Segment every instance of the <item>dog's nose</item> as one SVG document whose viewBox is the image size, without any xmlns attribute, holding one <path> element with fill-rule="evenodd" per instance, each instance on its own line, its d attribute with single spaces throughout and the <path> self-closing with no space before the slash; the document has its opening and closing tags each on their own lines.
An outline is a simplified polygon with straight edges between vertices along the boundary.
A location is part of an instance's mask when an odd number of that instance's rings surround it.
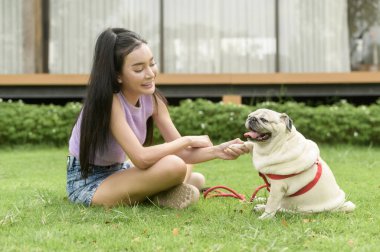
<svg viewBox="0 0 380 252">
<path fill-rule="evenodd" d="M 258 122 L 257 118 L 253 117 L 249 118 L 249 122 L 248 123 L 250 129 L 251 127 L 251 129 L 255 127 L 256 126 Z"/>
<path fill-rule="evenodd" d="M 257 122 L 258 121 L 256 117 L 251 117 L 250 120 L 252 122 Z"/>
</svg>

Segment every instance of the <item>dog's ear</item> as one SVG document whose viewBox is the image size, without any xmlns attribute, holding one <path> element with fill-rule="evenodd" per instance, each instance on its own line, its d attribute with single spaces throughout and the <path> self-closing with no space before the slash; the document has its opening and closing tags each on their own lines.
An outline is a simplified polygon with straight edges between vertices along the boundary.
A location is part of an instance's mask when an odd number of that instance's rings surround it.
<svg viewBox="0 0 380 252">
<path fill-rule="evenodd" d="M 280 117 L 283 121 L 284 120 L 287 130 L 290 132 L 292 128 L 293 123 L 292 119 L 287 115 L 288 114 L 282 113 Z"/>
</svg>

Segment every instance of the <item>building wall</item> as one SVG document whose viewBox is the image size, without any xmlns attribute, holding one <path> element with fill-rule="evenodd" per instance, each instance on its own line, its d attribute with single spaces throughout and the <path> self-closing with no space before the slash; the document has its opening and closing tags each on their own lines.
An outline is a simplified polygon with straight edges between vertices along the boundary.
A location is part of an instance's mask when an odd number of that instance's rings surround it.
<svg viewBox="0 0 380 252">
<path fill-rule="evenodd" d="M 24 39 L 23 26 L 23 0 L 1 0 L 0 3 L 0 73 L 4 74 L 19 73 L 28 72 L 23 62 L 25 51 L 23 44 Z"/>
<path fill-rule="evenodd" d="M 280 0 L 162 0 L 49 0 L 48 53 L 48 72 L 69 74 L 89 73 L 96 38 L 105 28 L 117 26 L 136 31 L 148 41 L 163 73 L 260 73 L 287 72 L 350 72 L 350 59 L 347 17 L 347 0 Z M 35 15 L 35 9 L 25 7 L 32 2 L 41 0 L 1 0 L 0 37 L 0 74 L 15 73 L 27 73 L 37 69 L 32 63 L 38 61 L 40 55 L 33 55 L 33 44 L 39 42 L 35 39 L 28 40 L 27 31 L 34 30 L 30 16 Z M 24 17 L 29 17 L 30 22 L 26 22 Z M 21 15 L 28 11 L 30 15 Z"/>
</svg>

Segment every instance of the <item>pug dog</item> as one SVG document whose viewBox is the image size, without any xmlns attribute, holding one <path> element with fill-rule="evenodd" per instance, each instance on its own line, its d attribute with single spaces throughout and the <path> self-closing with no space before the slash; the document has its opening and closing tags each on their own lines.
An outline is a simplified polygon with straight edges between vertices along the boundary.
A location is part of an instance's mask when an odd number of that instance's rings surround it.
<svg viewBox="0 0 380 252">
<path fill-rule="evenodd" d="M 253 165 L 270 186 L 270 191 L 266 204 L 259 204 L 255 206 L 254 210 L 259 211 L 264 211 L 258 219 L 269 219 L 274 217 L 277 211 L 284 211 L 294 213 L 313 213 L 327 211 L 335 211 L 350 212 L 355 209 L 355 204 L 345 199 L 345 194 L 338 185 L 332 172 L 327 164 L 320 156 L 320 152 L 317 144 L 312 141 L 305 138 L 302 134 L 297 131 L 288 115 L 267 109 L 258 109 L 248 115 L 245 126 L 249 131 L 243 135 L 249 140 L 243 144 L 251 150 Z"/>
</svg>

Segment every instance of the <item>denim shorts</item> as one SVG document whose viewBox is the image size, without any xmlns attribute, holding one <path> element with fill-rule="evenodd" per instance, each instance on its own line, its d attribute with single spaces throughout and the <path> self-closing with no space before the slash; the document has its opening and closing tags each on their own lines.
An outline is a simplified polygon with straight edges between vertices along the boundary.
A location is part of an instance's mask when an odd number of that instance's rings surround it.
<svg viewBox="0 0 380 252">
<path fill-rule="evenodd" d="M 116 164 L 108 166 L 102 166 L 90 165 L 90 172 L 89 176 L 85 179 L 81 177 L 81 169 L 79 160 L 75 157 L 70 155 L 67 159 L 67 183 L 66 187 L 68 198 L 71 202 L 76 203 L 82 204 L 86 206 L 90 206 L 94 194 L 99 185 L 109 176 L 117 172 L 127 169 L 131 167 L 131 163 L 125 162 L 120 164 Z"/>
</svg>

